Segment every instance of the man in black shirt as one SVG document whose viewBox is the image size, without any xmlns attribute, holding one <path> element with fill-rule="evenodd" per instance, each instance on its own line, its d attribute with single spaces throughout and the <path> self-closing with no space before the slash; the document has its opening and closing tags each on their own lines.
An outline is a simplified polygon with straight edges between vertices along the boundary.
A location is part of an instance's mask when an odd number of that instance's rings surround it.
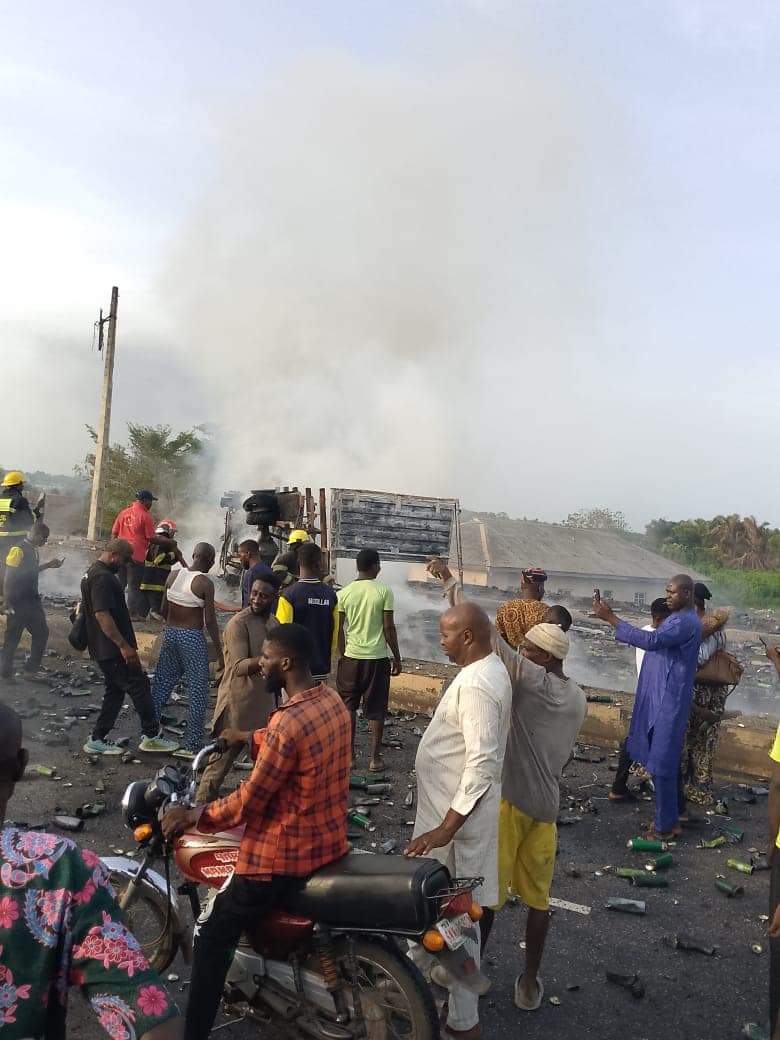
<svg viewBox="0 0 780 1040">
<path fill-rule="evenodd" d="M 37 520 L 21 543 L 11 546 L 4 557 L 5 573 L 3 584 L 4 605 L 8 610 L 1 672 L 3 679 L 13 682 L 13 659 L 25 628 L 31 634 L 31 651 L 24 668 L 25 673 L 33 673 L 39 670 L 49 632 L 39 592 L 39 575 L 41 571 L 60 567 L 64 561 L 55 558 L 40 565 L 38 551 L 48 540 L 49 527 Z"/>
<path fill-rule="evenodd" d="M 106 738 L 116 721 L 126 693 L 130 697 L 141 722 L 142 731 L 147 740 L 147 749 L 168 753 L 179 747 L 175 742 L 162 739 L 160 727 L 152 699 L 149 681 L 138 655 L 136 640 L 125 597 L 116 572 L 132 558 L 132 545 L 123 539 L 112 539 L 81 581 L 82 608 L 85 613 L 89 654 L 103 672 L 105 687 L 103 702 L 90 739 L 83 747 L 88 754 L 122 755 L 122 748 Z"/>
<path fill-rule="evenodd" d="M 319 681 L 326 681 L 331 669 L 331 658 L 335 650 L 337 631 L 336 611 L 337 599 L 336 592 L 322 581 L 322 556 L 320 547 L 311 541 L 301 544 L 298 554 L 300 575 L 298 581 L 282 590 L 277 607 L 277 618 L 281 624 L 294 622 L 306 628 L 313 640 L 315 651 L 311 664 L 313 676 Z"/>
</svg>

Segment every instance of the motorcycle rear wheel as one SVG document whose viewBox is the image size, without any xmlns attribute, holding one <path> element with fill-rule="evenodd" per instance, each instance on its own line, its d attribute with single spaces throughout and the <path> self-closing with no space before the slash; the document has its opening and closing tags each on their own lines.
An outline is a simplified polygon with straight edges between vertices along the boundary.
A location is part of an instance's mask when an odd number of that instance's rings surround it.
<svg viewBox="0 0 780 1040">
<path fill-rule="evenodd" d="M 439 1025 L 436 1006 L 430 989 L 416 965 L 394 945 L 386 940 L 355 937 L 354 947 L 362 1008 L 367 1021 L 367 1038 L 380 1037 L 387 1040 L 436 1040 L 439 1036 Z M 342 940 L 337 943 L 336 950 L 342 974 L 346 980 L 350 980 L 348 943 Z M 347 1004 L 352 1008 L 352 993 L 347 989 Z"/>
<path fill-rule="evenodd" d="M 175 956 L 176 950 L 171 923 L 166 921 L 168 914 L 168 908 L 166 898 L 152 886 L 147 885 L 139 888 L 132 903 L 124 911 L 127 919 L 128 927 L 138 941 L 144 955 L 153 969 L 158 972 L 163 972 L 169 967 Z M 110 880 L 119 902 L 131 879 L 123 873 L 111 871 Z"/>
</svg>

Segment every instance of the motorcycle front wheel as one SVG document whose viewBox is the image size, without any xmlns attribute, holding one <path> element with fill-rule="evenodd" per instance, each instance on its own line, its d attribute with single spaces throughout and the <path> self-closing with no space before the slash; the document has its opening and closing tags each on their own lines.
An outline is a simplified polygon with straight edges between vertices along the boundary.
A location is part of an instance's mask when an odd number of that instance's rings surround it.
<svg viewBox="0 0 780 1040">
<path fill-rule="evenodd" d="M 152 968 L 159 973 L 165 971 L 173 961 L 176 952 L 173 930 L 168 915 L 168 906 L 165 897 L 151 885 L 140 885 L 130 905 L 124 908 L 128 927 L 138 941 L 142 951 Z M 120 901 L 132 879 L 121 872 L 111 871 L 110 880 L 118 901 Z"/>
<path fill-rule="evenodd" d="M 361 1007 L 366 1024 L 366 1037 L 370 1040 L 436 1040 L 439 1036 L 439 1025 L 435 1003 L 429 987 L 417 967 L 394 945 L 382 939 L 372 939 L 361 936 L 353 940 Z M 342 975 L 345 979 L 347 1003 L 354 1013 L 351 982 L 349 943 L 341 939 L 335 947 Z"/>
</svg>

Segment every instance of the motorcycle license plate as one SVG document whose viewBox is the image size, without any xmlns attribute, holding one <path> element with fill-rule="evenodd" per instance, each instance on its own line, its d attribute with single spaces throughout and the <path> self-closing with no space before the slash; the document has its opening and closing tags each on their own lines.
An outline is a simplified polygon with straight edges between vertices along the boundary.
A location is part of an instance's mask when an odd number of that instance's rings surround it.
<svg viewBox="0 0 780 1040">
<path fill-rule="evenodd" d="M 464 943 L 465 939 L 462 933 L 465 927 L 472 927 L 472 920 L 466 912 L 455 918 L 440 920 L 436 926 L 450 950 L 456 950 Z"/>
</svg>

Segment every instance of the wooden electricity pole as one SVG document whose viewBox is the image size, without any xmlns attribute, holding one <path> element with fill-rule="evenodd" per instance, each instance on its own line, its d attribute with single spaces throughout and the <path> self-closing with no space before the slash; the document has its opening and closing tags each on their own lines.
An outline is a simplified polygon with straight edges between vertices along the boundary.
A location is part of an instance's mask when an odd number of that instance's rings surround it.
<svg viewBox="0 0 780 1040">
<path fill-rule="evenodd" d="M 99 537 L 102 519 L 103 497 L 110 440 L 110 424 L 113 384 L 113 378 L 118 298 L 118 286 L 112 289 L 104 362 L 104 372 L 101 399 L 100 416 L 98 426 L 87 535 L 93 541 Z"/>
</svg>

